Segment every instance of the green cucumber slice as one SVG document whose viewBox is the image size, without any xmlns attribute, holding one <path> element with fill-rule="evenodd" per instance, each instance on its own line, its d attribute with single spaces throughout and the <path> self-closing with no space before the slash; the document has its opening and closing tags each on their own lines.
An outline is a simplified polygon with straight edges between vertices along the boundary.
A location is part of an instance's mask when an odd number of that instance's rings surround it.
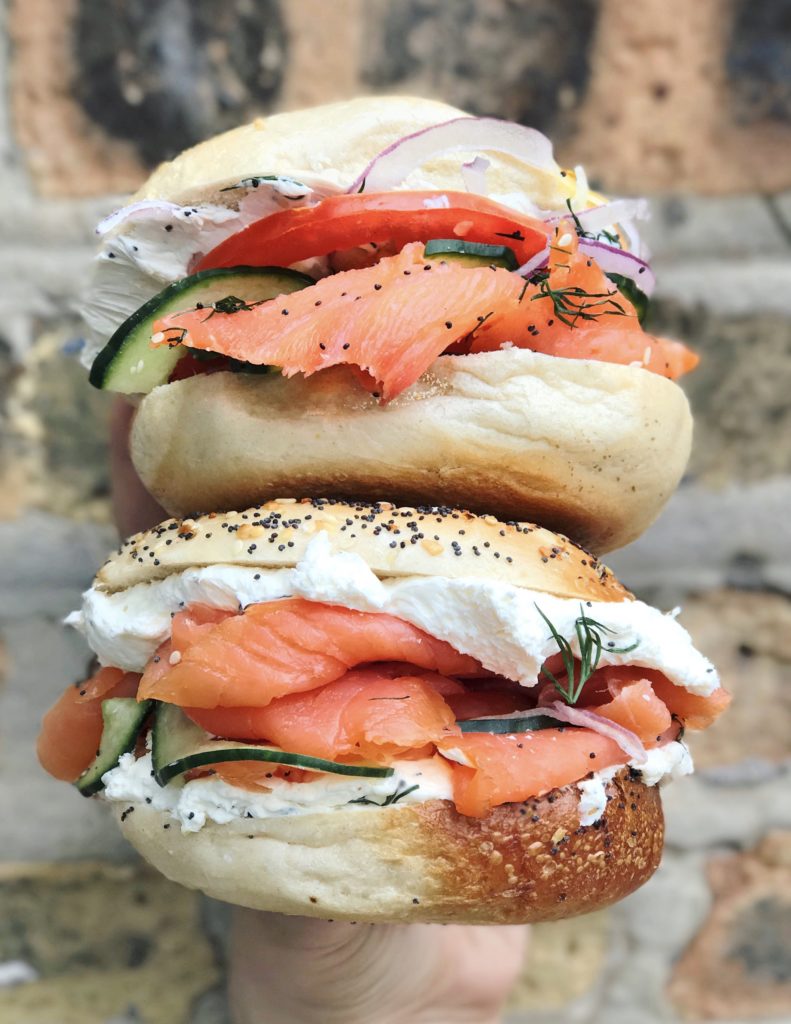
<svg viewBox="0 0 791 1024">
<path fill-rule="evenodd" d="M 110 698 L 103 701 L 101 707 L 103 723 L 103 730 L 96 758 L 75 783 L 78 790 L 85 796 L 91 796 L 103 789 L 102 776 L 117 765 L 121 755 L 132 750 L 153 704 L 151 700 L 139 702 L 134 698 Z"/>
<path fill-rule="evenodd" d="M 163 703 L 157 709 L 153 730 L 153 747 L 152 754 L 155 777 L 160 786 L 164 786 L 171 780 L 191 769 L 229 761 L 255 761 L 281 764 L 304 769 L 340 775 L 385 778 L 394 775 L 393 768 L 342 764 L 320 758 L 284 751 L 277 748 L 226 740 L 213 739 L 209 734 L 190 720 L 177 706 Z"/>
<path fill-rule="evenodd" d="M 548 716 L 538 716 L 526 717 L 512 716 L 514 717 L 483 718 L 458 721 L 457 724 L 463 733 L 482 732 L 493 734 L 508 734 L 526 732 L 559 727 L 564 724 Z"/>
<path fill-rule="evenodd" d="M 620 292 L 630 301 L 635 308 L 640 325 L 644 324 L 648 312 L 649 302 L 648 296 L 639 288 L 631 278 L 615 273 L 608 273 L 607 276 L 617 287 Z"/>
<path fill-rule="evenodd" d="M 152 348 L 149 344 L 155 321 L 167 314 L 201 306 L 208 307 L 225 299 L 235 298 L 248 303 L 267 300 L 299 290 L 315 283 L 312 278 L 298 272 L 276 267 L 234 267 L 202 271 L 171 284 L 145 303 L 120 326 L 94 360 L 89 378 L 94 387 L 126 394 L 144 394 L 168 380 L 176 364 L 187 350 L 181 346 Z"/>
<path fill-rule="evenodd" d="M 438 239 L 426 242 L 424 253 L 426 258 L 457 262 L 470 267 L 495 266 L 510 270 L 517 270 L 519 263 L 513 250 L 505 246 L 463 241 L 456 239 Z"/>
</svg>

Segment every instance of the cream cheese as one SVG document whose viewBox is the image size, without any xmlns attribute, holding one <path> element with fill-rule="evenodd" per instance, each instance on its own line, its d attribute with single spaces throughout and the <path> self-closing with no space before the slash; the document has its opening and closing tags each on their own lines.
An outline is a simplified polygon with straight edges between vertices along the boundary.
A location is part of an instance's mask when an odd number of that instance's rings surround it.
<svg viewBox="0 0 791 1024">
<path fill-rule="evenodd" d="M 379 579 L 357 553 L 334 551 L 329 536 L 323 531 L 312 538 L 304 557 L 294 568 L 274 569 L 221 565 L 188 570 L 154 582 L 140 584 L 111 595 L 94 587 L 84 593 L 82 609 L 66 620 L 84 634 L 101 663 L 140 672 L 159 644 L 169 637 L 171 615 L 194 601 L 235 611 L 253 603 L 294 596 L 364 611 L 387 613 L 404 620 L 480 661 L 488 670 L 532 687 L 537 684 L 540 667 L 557 649 L 539 608 L 579 654 L 574 624 L 580 613 L 580 600 L 561 598 L 498 581 L 477 578 L 409 577 Z M 714 667 L 694 647 L 688 634 L 675 619 L 639 601 L 585 602 L 584 612 L 614 632 L 606 636 L 601 665 L 632 664 L 661 671 L 673 682 L 695 694 L 708 695 L 720 684 Z M 609 649 L 627 647 L 637 642 L 636 649 L 625 654 Z"/>
<path fill-rule="evenodd" d="M 82 298 L 82 316 L 87 328 L 82 360 L 88 367 L 112 334 L 137 308 L 167 285 L 188 275 L 196 258 L 208 252 L 225 239 L 257 220 L 281 210 L 311 203 L 339 190 L 322 180 L 303 185 L 283 179 L 238 192 L 230 191 L 229 205 L 210 203 L 187 206 L 157 200 L 133 204 L 109 218 L 106 227 L 96 229 L 102 240 L 101 249 L 94 258 L 92 272 Z"/>
<path fill-rule="evenodd" d="M 629 762 L 628 767 L 640 773 L 641 781 L 648 786 L 653 786 L 694 773 L 694 765 L 690 752 L 682 742 L 673 741 L 660 747 L 647 750 L 645 759 Z M 614 766 L 591 774 L 588 778 L 576 784 L 580 794 L 579 805 L 580 824 L 584 826 L 592 825 L 602 817 L 607 803 L 606 786 L 620 770 L 623 766 Z"/>
<path fill-rule="evenodd" d="M 145 803 L 179 821 L 183 832 L 197 832 L 209 821 L 224 825 L 236 820 L 313 813 L 326 813 L 341 809 L 351 809 L 371 805 L 353 802 L 363 799 L 379 805 L 394 794 L 403 793 L 397 804 L 413 804 L 435 799 L 452 800 L 451 768 L 440 757 L 393 762 L 394 775 L 385 779 L 341 776 L 327 774 L 309 782 L 293 783 L 274 777 L 270 780 L 270 792 L 249 790 L 231 785 L 216 777 L 198 778 L 182 784 L 176 780 L 161 788 L 153 777 L 151 753 L 137 759 L 133 753 L 121 755 L 118 766 L 105 774 L 103 797 L 110 802 L 132 804 Z"/>
</svg>

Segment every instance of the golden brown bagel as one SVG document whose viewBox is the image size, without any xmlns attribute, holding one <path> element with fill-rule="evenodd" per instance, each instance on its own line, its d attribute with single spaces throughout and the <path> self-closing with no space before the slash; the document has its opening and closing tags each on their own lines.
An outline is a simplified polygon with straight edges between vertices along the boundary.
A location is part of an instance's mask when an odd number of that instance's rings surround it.
<svg viewBox="0 0 791 1024">
<path fill-rule="evenodd" d="M 322 499 L 278 499 L 242 512 L 214 513 L 181 520 L 172 519 L 126 540 L 97 573 L 96 584 L 104 591 L 115 592 L 195 567 L 215 564 L 263 567 L 292 567 L 301 560 L 310 541 L 320 532 L 327 532 L 333 550 L 358 553 L 379 577 L 424 576 L 486 578 L 579 600 L 622 601 L 632 597 L 600 561 L 562 536 L 529 523 L 504 522 L 452 508 L 430 506 L 415 508 L 395 507 L 388 502 L 354 502 Z"/>
<path fill-rule="evenodd" d="M 284 493 L 327 493 L 370 500 L 384 496 L 398 503 L 443 502 L 506 518 L 531 519 L 567 534 L 594 551 L 605 552 L 625 545 L 647 529 L 676 487 L 686 466 L 691 445 L 692 421 L 686 396 L 676 384 L 642 368 L 553 357 L 521 349 L 465 356 L 443 356 L 405 393 L 383 408 L 342 367 L 309 377 L 254 376 L 225 373 L 194 377 L 157 388 L 141 402 L 131 435 L 131 456 L 146 487 L 167 510 L 178 515 L 197 509 L 239 508 Z"/>
<path fill-rule="evenodd" d="M 659 791 L 632 780 L 626 769 L 607 785 L 608 804 L 601 819 L 594 826 L 580 827 L 577 786 L 567 786 L 521 804 L 503 804 L 481 819 L 462 817 L 448 800 L 384 808 L 348 808 L 322 813 L 237 821 L 221 825 L 207 823 L 198 833 L 182 833 L 170 817 L 143 804 L 114 805 L 123 833 L 149 862 L 170 879 L 219 899 L 256 909 L 323 918 L 365 921 L 406 921 L 508 924 L 549 920 L 590 912 L 620 900 L 644 883 L 656 871 L 662 851 L 664 827 Z"/>
</svg>

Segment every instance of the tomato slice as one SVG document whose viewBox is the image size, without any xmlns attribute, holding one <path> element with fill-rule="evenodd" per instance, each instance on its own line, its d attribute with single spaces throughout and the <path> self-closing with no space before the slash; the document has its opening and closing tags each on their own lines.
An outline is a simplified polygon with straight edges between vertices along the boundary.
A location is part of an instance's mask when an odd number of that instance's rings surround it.
<svg viewBox="0 0 791 1024">
<path fill-rule="evenodd" d="M 521 262 L 526 262 L 546 245 L 550 229 L 544 222 L 509 209 L 485 197 L 459 192 L 404 191 L 395 192 L 332 196 L 313 206 L 286 210 L 263 218 L 226 239 L 202 258 L 194 270 L 239 266 L 289 266 L 299 261 L 370 243 L 391 243 L 397 251 L 411 241 L 427 241 L 433 238 L 457 238 L 469 241 L 509 245 Z"/>
</svg>

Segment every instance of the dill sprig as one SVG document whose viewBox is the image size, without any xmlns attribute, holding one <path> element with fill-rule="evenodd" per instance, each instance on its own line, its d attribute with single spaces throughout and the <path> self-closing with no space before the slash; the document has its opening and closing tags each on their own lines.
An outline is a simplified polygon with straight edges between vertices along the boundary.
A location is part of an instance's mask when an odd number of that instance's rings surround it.
<svg viewBox="0 0 791 1024">
<path fill-rule="evenodd" d="M 377 801 L 365 796 L 351 800 L 350 803 L 374 805 L 380 807 L 390 806 L 419 788 L 419 784 L 415 784 L 402 790 L 400 781 L 393 793 L 386 795 L 383 801 Z"/>
<path fill-rule="evenodd" d="M 576 619 L 574 624 L 579 650 L 579 668 L 568 640 L 559 633 L 554 625 L 536 603 L 536 609 L 549 627 L 551 635 L 557 644 L 564 664 L 567 683 L 565 688 L 551 671 L 542 666 L 539 674 L 548 678 L 568 704 L 576 704 L 586 682 L 597 668 L 606 642 L 607 650 L 612 653 L 629 653 L 639 646 L 639 640 L 627 647 L 616 647 L 613 641 L 604 641 L 603 635 L 616 636 L 615 630 L 587 616 L 580 604 L 580 616 Z"/>
<path fill-rule="evenodd" d="M 622 248 L 620 239 L 618 235 L 603 229 L 596 233 L 588 231 L 584 228 L 577 214 L 573 209 L 571 203 L 571 198 L 566 198 L 566 204 L 573 222 L 578 237 L 598 241 L 603 238 L 612 245 Z"/>
<path fill-rule="evenodd" d="M 551 287 L 548 275 L 534 280 L 539 289 L 539 293 L 531 297 L 531 301 L 547 298 L 552 301 L 556 318 L 573 329 L 579 320 L 592 321 L 604 314 L 623 316 L 629 315 L 620 302 L 613 297 L 617 292 L 590 293 L 578 286 L 570 286 L 555 288 Z"/>
</svg>

